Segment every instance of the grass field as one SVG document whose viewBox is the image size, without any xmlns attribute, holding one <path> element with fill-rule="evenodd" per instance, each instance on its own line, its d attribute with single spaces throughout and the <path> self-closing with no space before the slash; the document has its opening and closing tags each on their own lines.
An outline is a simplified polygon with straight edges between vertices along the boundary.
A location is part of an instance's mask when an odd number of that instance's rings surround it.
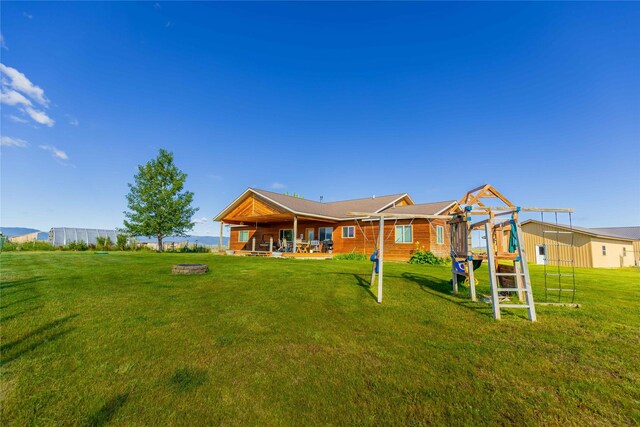
<svg viewBox="0 0 640 427">
<path fill-rule="evenodd" d="M 1 425 L 327 425 L 421 425 L 428 424 L 485 425 L 632 425 L 640 423 L 640 272 L 636 270 L 577 270 L 579 308 L 538 307 L 538 323 L 525 321 L 526 310 L 504 310 L 502 322 L 493 321 L 490 306 L 450 294 L 448 267 L 385 263 L 385 302 L 378 306 L 368 285 L 370 262 L 262 259 L 193 254 L 87 253 L 55 252 L 51 253 L 5 253 L 1 255 Z M 207 262 L 212 271 L 204 276 L 170 276 L 172 263 Z M 531 266 L 536 298 L 542 295 L 541 268 Z M 479 272 L 481 292 L 487 292 L 486 269 Z"/>
</svg>

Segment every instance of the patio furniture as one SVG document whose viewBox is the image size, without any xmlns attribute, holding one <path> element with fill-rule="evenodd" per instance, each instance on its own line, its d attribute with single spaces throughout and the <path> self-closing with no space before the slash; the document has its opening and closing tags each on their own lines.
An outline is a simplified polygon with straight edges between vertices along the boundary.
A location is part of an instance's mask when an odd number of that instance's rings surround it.
<svg viewBox="0 0 640 427">
<path fill-rule="evenodd" d="M 309 251 L 309 242 L 307 241 L 300 241 L 296 243 L 296 253 L 308 253 Z"/>
</svg>

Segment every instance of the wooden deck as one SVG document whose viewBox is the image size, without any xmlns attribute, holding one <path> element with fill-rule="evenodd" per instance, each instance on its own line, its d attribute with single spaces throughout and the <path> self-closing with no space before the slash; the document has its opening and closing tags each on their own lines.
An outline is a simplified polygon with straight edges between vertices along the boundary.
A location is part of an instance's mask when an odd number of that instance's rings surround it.
<svg viewBox="0 0 640 427">
<path fill-rule="evenodd" d="M 281 258 L 295 258 L 318 259 L 332 259 L 334 254 L 324 253 L 282 253 Z M 234 251 L 234 256 L 243 256 L 266 257 L 272 257 L 272 253 L 268 251 L 253 251 L 238 250 Z"/>
</svg>

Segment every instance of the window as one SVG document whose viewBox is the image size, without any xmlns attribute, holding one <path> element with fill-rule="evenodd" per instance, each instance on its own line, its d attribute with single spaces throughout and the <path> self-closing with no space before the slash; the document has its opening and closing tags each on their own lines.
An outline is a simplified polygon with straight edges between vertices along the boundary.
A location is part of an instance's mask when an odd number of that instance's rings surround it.
<svg viewBox="0 0 640 427">
<path fill-rule="evenodd" d="M 289 243 L 293 241 L 293 230 L 291 229 L 283 229 L 279 230 L 279 239 L 281 243 L 283 243 L 285 239 Z"/>
<path fill-rule="evenodd" d="M 312 228 L 307 228 L 306 230 L 307 240 L 309 241 L 313 241 L 315 236 L 314 229 Z"/>
<path fill-rule="evenodd" d="M 395 227 L 395 243 L 412 243 L 412 225 L 401 225 Z"/>
<path fill-rule="evenodd" d="M 627 249 L 628 248 L 624 247 L 622 249 L 622 256 L 625 257 L 627 256 Z"/>
<path fill-rule="evenodd" d="M 239 231 L 238 241 L 241 242 L 248 242 L 249 238 L 249 231 L 247 230 L 243 230 Z"/>
<path fill-rule="evenodd" d="M 332 231 L 333 231 L 332 227 L 320 227 L 319 230 L 319 240 L 321 241 L 332 240 Z"/>
<path fill-rule="evenodd" d="M 342 237 L 345 238 L 354 238 L 355 236 L 355 227 L 353 226 L 343 226 L 342 229 Z"/>
<path fill-rule="evenodd" d="M 602 245 L 602 255 L 605 256 L 606 256 L 606 246 L 604 245 Z"/>
<path fill-rule="evenodd" d="M 444 230 L 443 226 L 438 225 L 436 228 L 437 236 L 437 244 L 444 244 Z"/>
</svg>

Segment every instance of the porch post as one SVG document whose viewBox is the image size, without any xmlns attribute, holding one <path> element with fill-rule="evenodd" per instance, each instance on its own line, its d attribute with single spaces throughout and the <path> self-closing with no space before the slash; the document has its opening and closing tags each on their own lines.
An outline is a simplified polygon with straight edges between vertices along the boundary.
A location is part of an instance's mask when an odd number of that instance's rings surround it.
<svg viewBox="0 0 640 427">
<path fill-rule="evenodd" d="M 223 231 L 224 222 L 222 221 L 220 221 L 220 227 L 219 244 L 218 246 L 219 252 L 222 252 Z"/>
<path fill-rule="evenodd" d="M 292 249 L 292 253 L 296 254 L 297 235 L 297 215 L 294 215 L 293 232 Z"/>
</svg>

